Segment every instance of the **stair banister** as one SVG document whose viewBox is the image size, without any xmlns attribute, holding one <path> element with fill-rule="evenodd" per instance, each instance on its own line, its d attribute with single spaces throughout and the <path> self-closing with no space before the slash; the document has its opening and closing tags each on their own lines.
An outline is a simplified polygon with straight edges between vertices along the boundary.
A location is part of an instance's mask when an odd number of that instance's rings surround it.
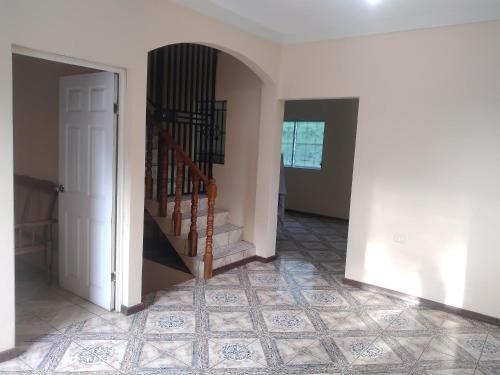
<svg viewBox="0 0 500 375">
<path fill-rule="evenodd" d="M 160 168 L 161 172 L 160 181 L 160 216 L 166 217 L 167 198 L 168 170 L 168 147 L 172 148 L 176 161 L 175 198 L 174 210 L 172 216 L 174 234 L 178 237 L 181 233 L 182 217 L 181 209 L 182 191 L 182 186 L 184 179 L 184 168 L 187 166 L 193 177 L 192 181 L 193 185 L 191 201 L 191 224 L 188 237 L 189 251 L 189 256 L 197 256 L 197 247 L 198 235 L 197 230 L 198 196 L 201 181 L 206 186 L 207 192 L 208 207 L 206 233 L 206 239 L 204 259 L 204 277 L 207 279 L 212 277 L 213 269 L 213 239 L 214 217 L 215 202 L 217 194 L 217 187 L 215 178 L 209 179 L 199 168 L 195 163 L 187 154 L 175 141 L 172 137 L 151 114 L 147 113 L 147 125 L 148 129 L 147 134 L 148 138 L 147 143 L 147 148 L 152 142 L 152 135 L 156 129 L 159 135 L 158 139 L 161 144 Z M 149 195 L 149 173 L 151 173 L 152 163 L 149 163 L 149 150 L 147 150 L 146 161 L 146 196 Z"/>
</svg>

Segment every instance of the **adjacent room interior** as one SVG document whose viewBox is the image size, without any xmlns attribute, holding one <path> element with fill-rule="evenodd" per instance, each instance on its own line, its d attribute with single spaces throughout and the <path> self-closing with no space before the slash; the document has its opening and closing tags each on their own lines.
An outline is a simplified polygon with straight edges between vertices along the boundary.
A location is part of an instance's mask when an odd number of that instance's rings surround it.
<svg viewBox="0 0 500 375">
<path fill-rule="evenodd" d="M 359 102 L 358 98 L 345 99 L 291 100 L 285 101 L 282 141 L 282 170 L 280 178 L 279 220 L 277 249 L 283 252 L 290 251 L 290 255 L 302 248 L 309 249 L 302 256 L 311 257 L 326 269 L 339 272 L 345 269 L 349 215 L 358 109 Z M 325 231 L 324 226 L 328 226 L 330 231 Z M 285 236 L 289 241 L 283 240 Z"/>
<path fill-rule="evenodd" d="M 23 324 L 27 321 L 38 326 L 35 336 L 68 326 L 83 319 L 97 317 L 96 312 L 103 314 L 113 308 L 110 304 L 114 295 L 110 289 L 105 303 L 91 285 L 95 280 L 95 275 L 102 277 L 102 265 L 108 263 L 104 257 L 112 256 L 111 241 L 94 218 L 99 216 L 93 196 L 103 195 L 102 184 L 104 174 L 112 170 L 113 157 L 106 160 L 102 158 L 107 139 L 113 144 L 112 135 L 104 134 L 99 126 L 104 109 L 98 106 L 108 103 L 104 88 L 99 81 L 92 83 L 87 97 L 84 92 L 85 84 L 83 79 L 89 77 L 93 79 L 102 72 L 95 69 L 17 54 L 13 54 L 14 174 L 16 301 L 18 309 L 18 341 L 28 340 L 34 334 L 23 331 Z M 77 195 L 81 192 L 90 199 L 77 206 L 75 210 L 60 207 L 62 195 L 73 202 L 81 202 Z M 85 107 L 89 107 L 87 117 L 82 121 L 83 127 L 78 128 L 79 111 L 85 112 Z M 79 81 L 71 87 L 67 87 L 67 81 Z M 111 122 L 111 129 L 116 125 Z M 66 108 L 69 115 L 65 117 Z"/>
</svg>

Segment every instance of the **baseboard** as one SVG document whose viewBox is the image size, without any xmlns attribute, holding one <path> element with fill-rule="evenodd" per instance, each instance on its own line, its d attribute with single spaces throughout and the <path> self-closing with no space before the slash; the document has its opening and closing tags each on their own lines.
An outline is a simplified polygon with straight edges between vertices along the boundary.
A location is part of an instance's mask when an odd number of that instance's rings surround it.
<svg viewBox="0 0 500 375">
<path fill-rule="evenodd" d="M 500 319 L 479 313 L 464 309 L 451 306 L 441 303 L 403 293 L 370 284 L 365 283 L 346 278 L 344 278 L 342 283 L 361 289 L 378 293 L 408 301 L 433 309 L 440 310 L 458 315 L 463 317 L 482 321 L 494 325 L 500 326 Z"/>
<path fill-rule="evenodd" d="M 307 212 L 293 209 L 285 209 L 285 212 L 287 212 L 305 215 L 321 218 L 340 221 L 348 223 L 349 221 L 349 219 L 342 218 L 330 216 L 314 213 Z"/>
<path fill-rule="evenodd" d="M 129 307 L 122 305 L 120 310 L 122 314 L 126 315 L 127 316 L 134 314 L 145 309 L 147 305 L 141 302 L 142 303 L 140 303 Z"/>
<path fill-rule="evenodd" d="M 241 266 L 252 262 L 257 261 L 264 263 L 268 263 L 274 261 L 276 258 L 275 254 L 274 256 L 268 257 L 266 258 L 258 256 L 254 256 L 247 258 L 241 260 L 224 266 L 213 270 L 213 274 L 214 276 L 228 271 L 232 269 L 237 268 Z"/>
<path fill-rule="evenodd" d="M 13 349 L 10 349 L 0 352 L 0 363 L 5 362 L 7 361 L 15 358 L 22 354 L 22 351 L 16 348 L 11 348 Z"/>
</svg>

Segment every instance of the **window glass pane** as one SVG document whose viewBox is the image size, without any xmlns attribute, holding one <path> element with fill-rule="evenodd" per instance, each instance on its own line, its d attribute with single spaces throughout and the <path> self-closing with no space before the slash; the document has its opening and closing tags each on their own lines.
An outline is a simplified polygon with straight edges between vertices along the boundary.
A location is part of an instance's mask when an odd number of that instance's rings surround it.
<svg viewBox="0 0 500 375">
<path fill-rule="evenodd" d="M 283 122 L 282 148 L 282 152 L 285 166 L 292 166 L 293 152 L 293 144 L 294 130 L 295 122 Z"/>
<path fill-rule="evenodd" d="M 293 166 L 307 168 L 321 168 L 322 154 L 323 149 L 324 127 L 325 123 L 323 122 L 300 121 L 296 123 L 295 146 L 295 150 L 293 162 Z"/>
</svg>

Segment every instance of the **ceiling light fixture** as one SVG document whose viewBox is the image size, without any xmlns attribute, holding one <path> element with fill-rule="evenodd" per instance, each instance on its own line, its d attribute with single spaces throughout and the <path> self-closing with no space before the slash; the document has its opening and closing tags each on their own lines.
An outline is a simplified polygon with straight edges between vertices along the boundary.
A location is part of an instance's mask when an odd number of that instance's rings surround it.
<svg viewBox="0 0 500 375">
<path fill-rule="evenodd" d="M 374 6 L 380 3 L 383 0 L 366 0 L 366 1 L 369 5 Z"/>
</svg>

